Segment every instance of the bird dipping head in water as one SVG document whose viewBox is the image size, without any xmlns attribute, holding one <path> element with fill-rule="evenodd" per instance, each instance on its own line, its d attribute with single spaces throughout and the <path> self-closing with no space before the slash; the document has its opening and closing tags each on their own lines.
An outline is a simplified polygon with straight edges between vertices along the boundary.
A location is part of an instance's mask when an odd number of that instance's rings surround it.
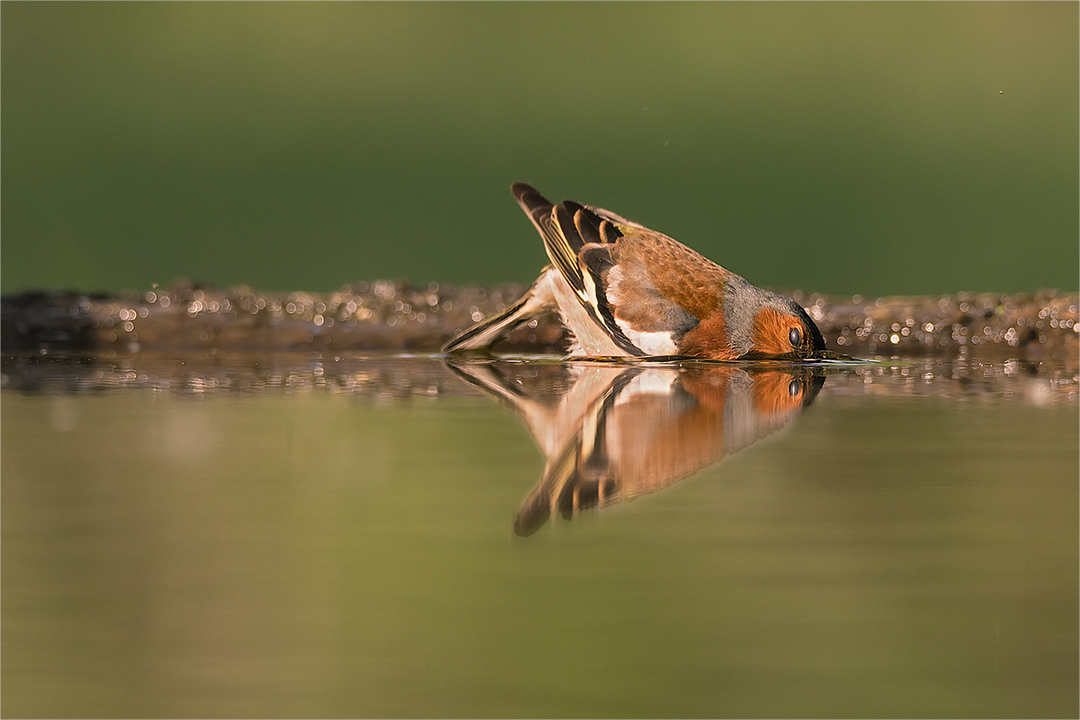
<svg viewBox="0 0 1080 720">
<path fill-rule="evenodd" d="M 637 357 L 678 356 L 723 360 L 770 358 L 798 360 L 819 357 L 826 348 L 821 333 L 802 307 L 787 297 L 761 289 L 667 236 L 601 208 L 567 201 L 554 205 L 526 183 L 514 183 L 512 193 L 540 233 L 550 262 L 530 289 L 511 308 L 466 330 L 447 344 L 444 353 L 483 351 L 538 314 L 556 311 L 572 335 L 571 355 L 590 357 Z"/>
</svg>

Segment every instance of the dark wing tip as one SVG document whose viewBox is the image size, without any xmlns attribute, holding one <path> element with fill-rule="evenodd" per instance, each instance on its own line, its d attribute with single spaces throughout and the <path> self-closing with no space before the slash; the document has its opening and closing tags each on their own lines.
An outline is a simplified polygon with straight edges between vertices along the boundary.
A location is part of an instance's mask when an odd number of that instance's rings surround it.
<svg viewBox="0 0 1080 720">
<path fill-rule="evenodd" d="M 515 535 L 522 537 L 528 537 L 536 533 L 551 518 L 550 499 L 542 493 L 535 493 L 528 498 L 520 510 L 513 527 Z"/>
<path fill-rule="evenodd" d="M 522 182 L 516 182 L 511 185 L 511 191 L 517 201 L 522 208 L 532 219 L 543 235 L 542 225 L 542 218 L 552 213 L 553 204 L 531 186 Z"/>
<path fill-rule="evenodd" d="M 523 205 L 529 206 L 539 203 L 551 205 L 535 188 L 528 184 L 523 182 L 514 182 L 511 186 L 511 191 L 516 200 Z"/>
</svg>

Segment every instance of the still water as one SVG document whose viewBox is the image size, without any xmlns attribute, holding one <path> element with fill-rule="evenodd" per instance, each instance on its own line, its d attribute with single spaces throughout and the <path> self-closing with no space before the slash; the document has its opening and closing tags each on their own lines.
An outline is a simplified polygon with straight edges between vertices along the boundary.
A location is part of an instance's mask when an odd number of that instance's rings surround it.
<svg viewBox="0 0 1080 720">
<path fill-rule="evenodd" d="M 527 360 L 446 365 L 433 358 L 303 356 L 5 360 L 2 397 L 2 711 L 5 716 L 1077 716 L 1078 704 L 1078 390 L 1075 363 L 1059 366 L 949 359 L 837 366 L 824 371 L 800 367 L 614 365 Z"/>
</svg>

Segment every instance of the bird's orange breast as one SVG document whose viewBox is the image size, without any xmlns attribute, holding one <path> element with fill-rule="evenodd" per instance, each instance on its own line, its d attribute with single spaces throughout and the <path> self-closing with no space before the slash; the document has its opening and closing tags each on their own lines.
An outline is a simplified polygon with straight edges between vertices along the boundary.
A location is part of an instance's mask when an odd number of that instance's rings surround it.
<svg viewBox="0 0 1080 720">
<path fill-rule="evenodd" d="M 719 305 L 699 322 L 697 326 L 686 334 L 678 345 L 679 353 L 688 356 L 726 360 L 734 359 L 738 356 L 730 346 L 722 305 Z"/>
</svg>

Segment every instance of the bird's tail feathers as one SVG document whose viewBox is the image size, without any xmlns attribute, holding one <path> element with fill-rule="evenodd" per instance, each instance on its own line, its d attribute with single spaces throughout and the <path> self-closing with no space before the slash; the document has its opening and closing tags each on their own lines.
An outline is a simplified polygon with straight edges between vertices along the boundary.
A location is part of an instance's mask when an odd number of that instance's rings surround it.
<svg viewBox="0 0 1080 720">
<path fill-rule="evenodd" d="M 554 309 L 552 299 L 537 292 L 534 284 L 519 300 L 502 312 L 478 323 L 454 338 L 441 349 L 444 354 L 488 354 L 490 347 L 510 334 L 516 329 L 536 317 Z"/>
</svg>

